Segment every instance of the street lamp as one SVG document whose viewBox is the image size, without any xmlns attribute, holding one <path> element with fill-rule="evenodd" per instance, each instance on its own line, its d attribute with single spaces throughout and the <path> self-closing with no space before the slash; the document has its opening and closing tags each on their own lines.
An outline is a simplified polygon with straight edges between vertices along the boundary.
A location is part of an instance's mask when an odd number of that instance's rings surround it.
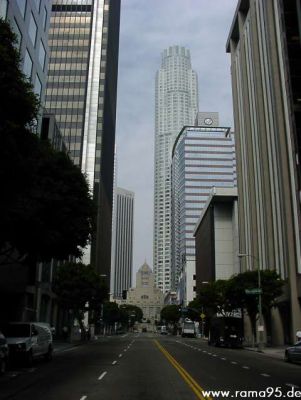
<svg viewBox="0 0 301 400">
<path fill-rule="evenodd" d="M 262 337 L 264 327 L 263 325 L 262 304 L 262 296 L 261 279 L 261 275 L 258 258 L 253 255 L 244 253 L 239 253 L 238 256 L 240 258 L 246 257 L 250 257 L 256 260 L 257 262 L 258 282 L 258 292 L 257 290 L 258 296 L 258 309 L 259 317 L 258 334 L 259 332 L 258 341 L 258 352 L 262 352 L 264 346 L 263 345 L 263 335 Z"/>
</svg>

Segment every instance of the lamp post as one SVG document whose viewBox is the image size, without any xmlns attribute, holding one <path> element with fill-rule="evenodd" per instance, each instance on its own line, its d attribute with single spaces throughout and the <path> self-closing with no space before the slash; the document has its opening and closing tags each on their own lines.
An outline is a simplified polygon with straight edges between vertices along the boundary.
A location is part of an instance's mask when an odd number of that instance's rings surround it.
<svg viewBox="0 0 301 400">
<path fill-rule="evenodd" d="M 244 253 L 239 253 L 238 256 L 240 258 L 246 257 L 250 257 L 256 260 L 257 262 L 257 268 L 258 278 L 257 276 L 258 282 L 258 311 L 259 317 L 258 334 L 258 352 L 262 352 L 264 346 L 263 345 L 263 331 L 264 327 L 263 325 L 262 304 L 262 296 L 261 279 L 261 275 L 258 258 L 253 255 Z"/>
</svg>

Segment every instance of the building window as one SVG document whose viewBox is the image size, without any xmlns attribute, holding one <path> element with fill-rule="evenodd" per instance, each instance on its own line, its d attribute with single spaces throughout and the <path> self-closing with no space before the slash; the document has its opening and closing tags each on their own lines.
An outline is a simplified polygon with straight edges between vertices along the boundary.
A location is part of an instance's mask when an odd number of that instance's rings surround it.
<svg viewBox="0 0 301 400">
<path fill-rule="evenodd" d="M 37 26 L 33 15 L 31 12 L 29 27 L 29 35 L 34 46 L 35 47 L 36 42 L 37 30 Z"/>
<path fill-rule="evenodd" d="M 26 51 L 24 59 L 23 72 L 29 80 L 30 78 L 31 80 L 32 68 L 32 64 L 33 66 L 32 60 L 27 49 L 26 50 Z"/>
<path fill-rule="evenodd" d="M 44 72 L 45 61 L 46 53 L 45 48 L 43 44 L 42 40 L 40 41 L 39 56 L 39 61 L 41 66 Z"/>
<path fill-rule="evenodd" d="M 24 19 L 25 16 L 27 2 L 27 0 L 17 0 L 17 3 L 21 14 Z"/>
<path fill-rule="evenodd" d="M 34 86 L 34 90 L 35 94 L 37 94 L 40 98 L 41 94 L 42 85 L 38 75 L 36 75 L 35 85 Z"/>
<path fill-rule="evenodd" d="M 17 46 L 16 46 L 19 50 L 21 46 L 22 36 L 21 32 L 17 23 L 16 19 L 14 19 L 13 22 L 13 30 L 16 35 L 17 39 Z"/>
<path fill-rule="evenodd" d="M 48 15 L 46 7 L 44 7 L 43 14 L 43 28 L 45 32 L 46 29 L 47 21 L 47 17 Z"/>
<path fill-rule="evenodd" d="M 8 0 L 0 0 L 0 17 L 4 19 L 6 19 L 7 14 Z"/>
<path fill-rule="evenodd" d="M 41 0 L 35 0 L 36 7 L 39 12 L 40 10 Z"/>
</svg>

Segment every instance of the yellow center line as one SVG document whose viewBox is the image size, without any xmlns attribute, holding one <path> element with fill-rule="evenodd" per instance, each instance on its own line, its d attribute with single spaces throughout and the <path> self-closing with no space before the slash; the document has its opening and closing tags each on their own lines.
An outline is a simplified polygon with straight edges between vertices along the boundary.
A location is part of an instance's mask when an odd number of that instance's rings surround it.
<svg viewBox="0 0 301 400">
<path fill-rule="evenodd" d="M 155 343 L 160 350 L 174 367 L 179 373 L 184 380 L 193 391 L 196 395 L 198 399 L 205 400 L 213 400 L 209 396 L 205 398 L 202 393 L 203 393 L 204 389 L 201 387 L 199 385 L 184 368 L 180 365 L 166 349 L 156 340 L 154 340 Z"/>
</svg>

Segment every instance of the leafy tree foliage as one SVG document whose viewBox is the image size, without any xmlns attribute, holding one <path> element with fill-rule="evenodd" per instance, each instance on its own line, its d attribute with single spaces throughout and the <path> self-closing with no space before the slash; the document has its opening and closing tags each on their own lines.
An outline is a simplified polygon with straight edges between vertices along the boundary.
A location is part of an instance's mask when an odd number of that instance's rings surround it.
<svg viewBox="0 0 301 400">
<path fill-rule="evenodd" d="M 136 321 L 141 322 L 143 317 L 143 314 L 142 309 L 137 306 L 128 304 L 127 304 L 120 305 L 120 307 L 121 317 L 120 322 L 127 324 L 129 319 L 134 323 Z"/>
<path fill-rule="evenodd" d="M 178 305 L 166 305 L 161 311 L 161 315 L 160 313 L 161 319 L 162 320 L 164 320 L 169 323 L 176 323 L 179 319 L 181 316 L 181 311 Z"/>
<path fill-rule="evenodd" d="M 256 333 L 256 320 L 258 313 L 258 295 L 246 294 L 245 290 L 258 288 L 258 271 L 247 271 L 233 277 L 228 281 L 227 296 L 230 299 L 233 309 L 238 308 L 243 308 L 247 311 L 250 318 L 254 337 Z M 275 303 L 275 301 L 282 293 L 282 289 L 284 282 L 277 273 L 275 270 L 263 270 L 260 272 L 261 276 L 261 283 L 262 293 L 261 297 L 262 301 L 262 308 L 263 314 L 268 315 L 271 308 Z"/>
<path fill-rule="evenodd" d="M 256 333 L 256 321 L 258 313 L 258 295 L 254 295 L 246 294 L 246 290 L 254 289 L 258 287 L 258 271 L 247 271 L 234 276 L 228 280 L 220 280 L 203 285 L 197 297 L 194 301 L 193 306 L 204 312 L 206 316 L 207 322 L 216 312 L 225 313 L 237 309 L 245 309 L 250 317 L 254 338 Z M 262 306 L 263 314 L 268 315 L 271 308 L 275 303 L 276 299 L 282 294 L 282 289 L 284 282 L 274 270 L 261 270 Z"/>
<path fill-rule="evenodd" d="M 53 291 L 57 295 L 59 303 L 63 309 L 72 311 L 73 316 L 78 320 L 82 328 L 82 320 L 84 312 L 89 310 L 90 311 L 100 312 L 101 305 L 108 295 L 108 289 L 103 280 L 91 265 L 85 265 L 81 263 L 75 263 L 69 262 L 57 267 L 56 276 L 53 286 Z"/>
<path fill-rule="evenodd" d="M 70 254 L 79 257 L 82 253 L 81 248 L 87 245 L 93 230 L 93 223 L 96 213 L 96 208 L 92 200 L 86 180 L 78 167 L 74 165 L 66 154 L 53 150 L 48 143 L 40 140 L 33 132 L 38 111 L 38 100 L 32 91 L 32 87 L 19 68 L 20 58 L 15 46 L 15 38 L 8 24 L 0 19 L 0 138 L 1 142 L 0 151 L 0 177 L 1 185 L 0 208 L 0 237 L 1 263 L 5 264 L 16 261 L 16 253 L 21 260 L 27 257 L 40 261 L 47 261 L 52 258 L 67 259 Z"/>
</svg>

